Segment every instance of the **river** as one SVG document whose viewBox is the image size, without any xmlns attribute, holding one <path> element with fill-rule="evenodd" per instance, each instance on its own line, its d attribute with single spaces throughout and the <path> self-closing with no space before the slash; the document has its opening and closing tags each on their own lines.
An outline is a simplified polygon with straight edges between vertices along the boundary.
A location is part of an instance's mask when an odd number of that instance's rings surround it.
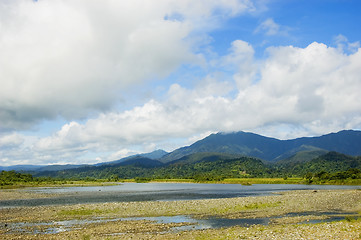
<svg viewBox="0 0 361 240">
<path fill-rule="evenodd" d="M 110 186 L 64 187 L 48 188 L 50 187 L 30 188 L 23 189 L 18 191 L 27 191 L 41 193 L 57 194 L 56 196 L 45 198 L 6 200 L 0 201 L 0 208 L 23 206 L 38 206 L 94 203 L 117 202 L 142 201 L 165 201 L 188 200 L 240 197 L 269 195 L 279 192 L 297 190 L 324 190 L 347 189 L 361 189 L 361 186 L 329 185 L 312 185 L 290 184 L 256 184 L 249 186 L 238 184 L 206 184 L 184 183 L 120 183 L 122 184 Z"/>
</svg>

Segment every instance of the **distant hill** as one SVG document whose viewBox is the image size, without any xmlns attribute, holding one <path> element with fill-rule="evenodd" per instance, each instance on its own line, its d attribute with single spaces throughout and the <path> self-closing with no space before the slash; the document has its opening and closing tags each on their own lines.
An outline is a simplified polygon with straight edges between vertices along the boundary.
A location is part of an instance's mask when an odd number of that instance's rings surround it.
<svg viewBox="0 0 361 240">
<path fill-rule="evenodd" d="M 154 151 L 153 151 L 149 153 L 138 154 L 122 158 L 118 160 L 108 162 L 104 162 L 93 165 L 95 166 L 108 165 L 112 165 L 127 161 L 135 157 L 142 157 L 154 160 L 160 159 L 161 158 L 167 154 L 169 153 L 163 150 L 159 149 Z"/>
<path fill-rule="evenodd" d="M 78 178 L 82 179 L 86 178 L 115 179 L 123 179 L 140 177 L 141 178 L 192 178 L 200 180 L 212 180 L 227 177 L 256 176 L 262 176 L 269 172 L 269 168 L 259 159 L 244 157 L 231 158 L 227 155 L 207 153 L 196 153 L 168 164 L 164 164 L 158 161 L 147 158 L 136 156 L 126 161 L 115 164 L 96 166 L 88 166 L 75 169 L 71 169 L 54 172 L 40 172 L 35 175 L 36 177 L 45 176 L 51 176 L 61 178 Z"/>
<path fill-rule="evenodd" d="M 294 165 L 298 163 L 303 163 L 311 160 L 325 154 L 329 152 L 329 151 L 315 147 L 311 146 L 302 145 L 302 146 L 298 148 L 288 152 L 280 156 L 276 159 L 276 164 L 279 165 L 287 165 L 289 166 Z"/>
<path fill-rule="evenodd" d="M 332 172 L 344 171 L 353 168 L 361 168 L 360 162 L 361 150 L 361 131 L 348 130 L 316 137 L 309 137 L 286 140 L 281 140 L 245 132 L 223 133 L 213 134 L 189 146 L 180 148 L 168 153 L 162 150 L 132 156 L 109 162 L 93 165 L 67 165 L 37 166 L 29 165 L 5 167 L 5 170 L 27 171 L 38 176 L 50 176 L 62 178 L 97 178 L 106 179 L 143 177 L 152 178 L 174 178 L 179 177 L 192 178 L 196 176 L 219 177 L 262 176 L 266 177 L 290 175 L 299 176 L 309 172 L 316 173 L 321 171 Z"/>
<path fill-rule="evenodd" d="M 207 180 L 219 180 L 225 178 L 254 177 L 274 177 L 295 176 L 302 177 L 309 173 L 317 174 L 323 171 L 331 174 L 338 172 L 347 171 L 354 168 L 361 170 L 361 157 L 356 157 L 334 152 L 329 152 L 323 155 L 317 156 L 311 160 L 309 160 L 301 155 L 313 156 L 317 150 L 299 152 L 294 156 L 286 161 L 278 163 L 267 163 L 259 159 L 245 156 L 233 156 L 229 154 L 211 153 L 196 153 L 185 156 L 175 161 L 171 162 L 165 164 L 157 160 L 136 156 L 121 163 L 96 166 L 89 166 L 52 172 L 39 172 L 34 176 L 49 176 L 61 178 L 82 179 L 90 178 L 111 180 L 133 178 L 165 179 L 184 178 L 190 178 L 202 181 Z M 291 161 L 289 160 L 299 155 L 299 159 Z M 321 149 L 317 154 L 322 153 Z"/>
<path fill-rule="evenodd" d="M 0 171 L 10 171 L 12 170 L 20 172 L 28 172 L 32 173 L 41 172 L 46 172 L 59 171 L 78 168 L 82 168 L 91 166 L 112 165 L 116 165 L 119 163 L 125 162 L 129 160 L 134 160 L 135 157 L 141 157 L 153 160 L 159 159 L 160 158 L 167 154 L 167 152 L 163 150 L 156 150 L 154 151 L 149 153 L 139 154 L 134 155 L 120 159 L 115 161 L 107 162 L 100 163 L 92 165 L 84 164 L 77 165 L 73 164 L 59 165 L 22 165 L 4 166 L 0 166 Z M 152 163 L 156 165 L 158 165 L 162 163 L 157 162 L 159 163 Z"/>
<path fill-rule="evenodd" d="M 46 167 L 43 165 L 14 165 L 12 166 L 0 166 L 0 171 L 12 171 L 10 170 L 18 171 L 22 171 L 26 170 L 31 171 L 36 170 L 42 167 Z"/>
<path fill-rule="evenodd" d="M 50 171 L 56 171 L 70 169 L 87 166 L 88 165 L 82 164 L 84 165 L 77 165 L 68 164 L 64 165 L 16 165 L 5 167 L 1 167 L 0 165 L 0 171 L 5 170 L 5 171 L 9 171 L 13 170 L 19 172 L 31 172 Z"/>
<path fill-rule="evenodd" d="M 141 167 L 157 167 L 165 165 L 161 162 L 157 160 L 152 159 L 141 156 L 135 156 L 130 158 L 129 158 L 125 161 L 117 163 L 118 164 L 113 164 L 113 166 L 129 166 L 131 165 Z"/>
<path fill-rule="evenodd" d="M 310 161 L 306 162 L 300 162 L 292 166 L 285 167 L 285 171 L 291 173 L 301 175 L 301 176 L 309 172 L 312 173 L 316 173 L 324 171 L 324 172 L 333 173 L 339 172 L 346 171 L 353 168 L 361 169 L 361 156 L 356 157 L 343 154 L 335 152 L 330 152 L 315 158 Z"/>
<path fill-rule="evenodd" d="M 164 156 L 159 160 L 165 163 L 173 161 L 194 153 L 207 152 L 213 152 L 242 155 L 259 158 L 265 160 L 274 162 L 291 157 L 297 153 L 303 151 L 305 147 L 310 149 L 314 148 L 325 152 L 330 151 L 334 151 L 353 156 L 361 155 L 361 131 L 347 130 L 336 133 L 333 133 L 317 137 L 307 137 L 288 140 L 281 140 L 267 137 L 252 133 L 243 132 L 225 133 L 221 133 L 213 134 L 201 140 L 196 142 L 189 146 L 180 148 Z"/>
<path fill-rule="evenodd" d="M 175 166 L 193 163 L 205 161 L 210 161 L 208 162 L 214 161 L 231 159 L 235 159 L 243 156 L 236 154 L 219 153 L 207 152 L 201 152 L 199 153 L 194 153 L 183 157 L 174 161 L 167 163 L 167 165 L 175 165 Z"/>
<path fill-rule="evenodd" d="M 156 160 L 151 159 L 140 156 L 134 156 L 124 161 L 120 162 L 111 164 L 106 164 L 98 166 L 94 166 L 88 165 L 88 166 L 70 169 L 66 169 L 54 172 L 46 171 L 38 172 L 33 175 L 39 177 L 46 176 L 50 176 L 62 178 L 100 178 L 102 179 L 107 178 L 111 178 L 112 176 L 116 176 L 120 178 L 133 178 L 144 174 L 149 171 L 149 169 L 163 166 L 164 164 Z"/>
</svg>

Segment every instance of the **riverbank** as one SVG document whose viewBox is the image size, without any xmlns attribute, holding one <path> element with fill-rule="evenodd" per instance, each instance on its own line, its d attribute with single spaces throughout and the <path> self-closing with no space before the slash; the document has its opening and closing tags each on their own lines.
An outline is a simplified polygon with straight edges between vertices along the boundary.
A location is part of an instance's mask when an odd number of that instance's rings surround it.
<svg viewBox="0 0 361 240">
<path fill-rule="evenodd" d="M 95 186 L 107 186 L 116 185 L 122 183 L 150 183 L 148 182 L 157 183 L 199 183 L 222 184 L 240 184 L 244 185 L 263 184 L 296 184 L 319 185 L 361 185 L 361 179 L 328 180 L 319 181 L 313 180 L 315 181 L 310 182 L 303 178 L 297 178 L 292 178 L 228 178 L 218 181 L 214 180 L 210 181 L 197 181 L 194 179 L 142 179 L 144 178 L 136 179 L 120 179 L 116 182 L 110 182 L 106 180 L 102 179 L 95 180 L 91 181 L 75 180 L 60 180 L 44 181 L 14 182 L 8 185 L 0 186 L 0 190 L 5 189 L 16 189 L 34 187 L 72 187 Z"/>
<path fill-rule="evenodd" d="M 226 178 L 222 180 L 216 181 L 218 180 L 206 181 L 198 181 L 194 179 L 124 179 L 120 181 L 125 182 L 158 182 L 181 183 L 204 183 L 225 184 L 241 184 L 245 185 L 260 184 L 296 184 L 319 185 L 361 185 L 361 179 L 350 179 L 328 180 L 324 180 L 314 179 L 310 181 L 304 178 L 293 177 L 291 178 Z"/>
<path fill-rule="evenodd" d="M 253 197 L 196 200 L 170 201 L 119 202 L 96 204 L 81 204 L 57 206 L 6 208 L 0 209 L 0 239 L 6 239 L 140 239 L 291 239 L 355 239 L 361 236 L 361 221 L 355 220 L 361 211 L 361 190 L 327 190 L 317 191 L 303 190 L 286 192 L 277 195 Z M 217 229 L 207 229 L 187 231 L 175 231 L 173 227 L 187 225 L 191 227 L 195 223 L 180 222 L 162 223 L 141 219 L 130 219 L 134 217 L 158 217 L 161 216 L 191 216 L 195 219 L 205 219 L 213 217 L 232 219 L 252 219 L 272 217 L 273 220 L 266 225 L 257 225 L 246 227 L 237 226 Z M 309 224 L 297 224 L 304 222 L 320 219 L 327 219 L 328 215 L 315 215 L 315 213 L 337 212 L 348 216 L 345 221 L 327 223 Z M 86 220 L 81 223 L 69 226 L 69 228 L 59 225 L 61 221 L 73 222 L 78 220 Z M 20 232 L 14 227 L 25 223 L 34 223 L 27 226 Z M 44 194 L 36 197 L 46 197 Z M 52 232 L 48 229 L 57 229 Z"/>
</svg>

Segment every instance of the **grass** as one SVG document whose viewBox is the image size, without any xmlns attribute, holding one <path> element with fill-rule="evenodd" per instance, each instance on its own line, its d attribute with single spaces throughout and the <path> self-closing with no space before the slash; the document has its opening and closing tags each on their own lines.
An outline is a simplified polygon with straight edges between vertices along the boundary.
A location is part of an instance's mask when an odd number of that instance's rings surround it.
<svg viewBox="0 0 361 240">
<path fill-rule="evenodd" d="M 304 180 L 303 178 L 290 178 L 286 179 L 280 178 L 226 178 L 226 179 L 219 181 L 202 181 L 200 182 L 193 179 L 152 179 L 145 182 L 161 182 L 182 183 L 211 183 L 230 184 L 240 184 L 244 185 L 261 184 L 302 184 Z M 126 179 L 120 181 L 124 182 L 142 182 L 137 179 Z"/>
<path fill-rule="evenodd" d="M 221 214 L 221 215 L 234 213 L 241 212 L 249 210 L 259 210 L 276 207 L 280 206 L 283 203 L 279 201 L 275 202 L 271 202 L 265 203 L 261 202 L 257 202 L 246 204 L 237 204 L 229 206 L 218 206 L 214 208 L 210 209 L 213 214 Z"/>
<path fill-rule="evenodd" d="M 285 179 L 281 178 L 227 178 L 222 181 L 222 183 L 240 184 L 244 185 L 259 184 L 299 184 L 304 180 L 301 178 L 289 178 Z"/>
<path fill-rule="evenodd" d="M 337 180 L 324 180 L 320 181 L 316 180 L 313 181 L 313 184 L 317 184 L 332 185 L 361 185 L 361 179 L 341 179 Z"/>
<path fill-rule="evenodd" d="M 193 179 L 144 179 L 140 178 L 138 179 L 122 179 L 118 182 L 131 182 L 144 183 L 148 182 L 191 183 L 209 183 L 232 184 L 240 184 L 244 185 L 261 184 L 303 184 L 326 185 L 361 185 L 361 179 L 354 179 L 332 180 L 324 180 L 320 181 L 314 178 L 311 183 L 307 183 L 306 179 L 302 178 L 237 178 L 227 178 L 223 180 L 219 181 L 204 181 L 200 182 Z M 103 179 L 90 181 L 80 180 L 60 180 L 44 181 L 22 182 L 15 182 L 11 184 L 7 185 L 0 186 L 0 189 L 9 189 L 29 187 L 50 187 L 89 186 L 109 186 L 119 184 L 116 182 L 109 182 Z"/>
<path fill-rule="evenodd" d="M 101 215 L 106 214 L 112 211 L 108 210 L 110 209 L 102 209 L 96 208 L 94 209 L 82 207 L 77 209 L 64 210 L 60 210 L 58 213 L 59 216 L 84 216 Z"/>
</svg>

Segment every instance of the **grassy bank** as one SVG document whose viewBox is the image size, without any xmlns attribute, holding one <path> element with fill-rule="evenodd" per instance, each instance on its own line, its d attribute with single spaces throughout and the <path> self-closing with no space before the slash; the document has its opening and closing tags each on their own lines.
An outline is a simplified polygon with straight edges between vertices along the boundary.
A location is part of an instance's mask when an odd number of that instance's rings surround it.
<svg viewBox="0 0 361 240">
<path fill-rule="evenodd" d="M 222 180 L 222 183 L 243 184 L 243 185 L 252 184 L 300 184 L 302 183 L 304 179 L 302 178 L 286 178 L 288 179 L 280 178 L 230 178 Z"/>
<path fill-rule="evenodd" d="M 13 182 L 6 185 L 4 185 L 0 186 L 0 189 L 14 189 L 18 188 L 35 187 L 68 187 L 75 186 L 73 187 L 90 186 L 108 186 L 118 184 L 114 182 L 108 182 L 105 180 L 88 181 L 80 180 L 52 180 L 50 181 L 40 181 L 20 182 Z"/>
<path fill-rule="evenodd" d="M 361 179 L 352 179 L 330 180 L 324 180 L 314 179 L 311 181 L 307 179 L 303 178 L 226 178 L 222 180 L 203 181 L 192 179 L 161 179 L 141 178 L 136 179 L 124 179 L 119 181 L 124 182 L 134 182 L 143 183 L 152 182 L 187 183 L 204 183 L 227 184 L 240 184 L 244 185 L 261 184 L 304 184 L 325 185 L 361 185 Z"/>
<path fill-rule="evenodd" d="M 303 184 L 326 185 L 361 185 L 361 179 L 353 179 L 331 180 L 317 180 L 317 179 L 310 181 L 306 179 L 302 178 L 227 178 L 218 181 L 214 180 L 210 181 L 203 181 L 192 179 L 161 179 L 139 178 L 134 179 L 121 179 L 116 182 L 109 182 L 105 179 L 91 180 L 55 180 L 38 181 L 16 182 L 10 182 L 5 185 L 0 185 L 0 189 L 12 189 L 30 187 L 68 187 L 75 186 L 73 187 L 86 186 L 109 186 L 118 184 L 123 182 L 144 183 L 152 182 L 165 183 L 202 183 L 225 184 L 240 184 L 244 185 L 261 184 Z"/>
</svg>

